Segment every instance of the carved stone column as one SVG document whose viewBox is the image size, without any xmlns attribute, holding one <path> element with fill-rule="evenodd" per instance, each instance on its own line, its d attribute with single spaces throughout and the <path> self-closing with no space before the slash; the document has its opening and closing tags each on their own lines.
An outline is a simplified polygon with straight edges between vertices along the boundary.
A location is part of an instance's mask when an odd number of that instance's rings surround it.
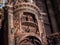
<svg viewBox="0 0 60 45">
<path fill-rule="evenodd" d="M 15 45 L 14 38 L 14 31 L 13 20 L 13 6 L 11 5 L 7 5 L 8 11 L 8 38 L 9 42 L 8 40 L 8 45 Z"/>
</svg>

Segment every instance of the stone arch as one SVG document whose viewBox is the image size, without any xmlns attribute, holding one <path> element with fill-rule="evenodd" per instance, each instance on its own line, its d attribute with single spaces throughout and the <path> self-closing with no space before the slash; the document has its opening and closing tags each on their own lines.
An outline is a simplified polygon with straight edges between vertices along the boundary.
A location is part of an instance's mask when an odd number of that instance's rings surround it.
<svg viewBox="0 0 60 45">
<path fill-rule="evenodd" d="M 28 45 L 29 42 L 31 45 L 39 45 L 37 44 L 42 45 L 41 43 L 42 41 L 40 37 L 35 34 L 28 34 L 24 36 L 20 39 L 19 44 L 20 45 L 21 43 L 21 45 L 25 43 Z"/>
<path fill-rule="evenodd" d="M 19 45 L 25 45 L 23 44 L 28 45 L 42 45 L 40 39 L 35 36 L 26 36 L 24 39 L 19 42 Z"/>
</svg>

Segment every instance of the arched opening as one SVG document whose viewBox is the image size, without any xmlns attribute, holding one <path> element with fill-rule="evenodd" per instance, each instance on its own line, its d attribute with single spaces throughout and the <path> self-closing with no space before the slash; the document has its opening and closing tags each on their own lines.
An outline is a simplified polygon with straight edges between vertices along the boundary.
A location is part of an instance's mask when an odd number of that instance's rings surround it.
<svg viewBox="0 0 60 45">
<path fill-rule="evenodd" d="M 24 38 L 19 44 L 20 45 L 42 45 L 41 42 L 37 37 L 33 36 L 28 36 Z"/>
<path fill-rule="evenodd" d="M 22 19 L 22 21 L 34 21 L 32 22 L 37 23 L 37 19 L 36 19 L 35 15 L 29 12 L 23 12 Z"/>
<path fill-rule="evenodd" d="M 35 14 L 28 12 L 23 12 L 23 15 L 21 17 L 21 21 L 22 27 L 21 28 L 23 33 L 31 33 L 31 32 L 39 35 L 39 32 L 37 19 L 35 15 Z"/>
</svg>

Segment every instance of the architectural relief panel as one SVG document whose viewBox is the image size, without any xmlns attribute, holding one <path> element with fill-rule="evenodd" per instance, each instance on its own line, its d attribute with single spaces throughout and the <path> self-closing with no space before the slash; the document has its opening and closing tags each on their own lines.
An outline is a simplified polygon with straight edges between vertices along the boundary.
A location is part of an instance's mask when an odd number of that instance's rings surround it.
<svg viewBox="0 0 60 45">
<path fill-rule="evenodd" d="M 20 18 L 18 14 L 14 14 L 16 15 L 13 15 L 13 19 L 14 29 L 16 31 L 20 30 Z"/>
</svg>

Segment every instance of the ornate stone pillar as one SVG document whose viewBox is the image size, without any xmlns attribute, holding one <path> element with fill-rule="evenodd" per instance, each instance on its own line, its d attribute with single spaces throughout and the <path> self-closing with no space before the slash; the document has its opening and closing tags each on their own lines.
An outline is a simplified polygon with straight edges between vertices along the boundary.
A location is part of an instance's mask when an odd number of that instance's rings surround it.
<svg viewBox="0 0 60 45">
<path fill-rule="evenodd" d="M 8 11 L 8 45 L 15 45 L 14 38 L 14 31 L 13 20 L 13 6 L 11 5 L 7 5 Z"/>
</svg>

